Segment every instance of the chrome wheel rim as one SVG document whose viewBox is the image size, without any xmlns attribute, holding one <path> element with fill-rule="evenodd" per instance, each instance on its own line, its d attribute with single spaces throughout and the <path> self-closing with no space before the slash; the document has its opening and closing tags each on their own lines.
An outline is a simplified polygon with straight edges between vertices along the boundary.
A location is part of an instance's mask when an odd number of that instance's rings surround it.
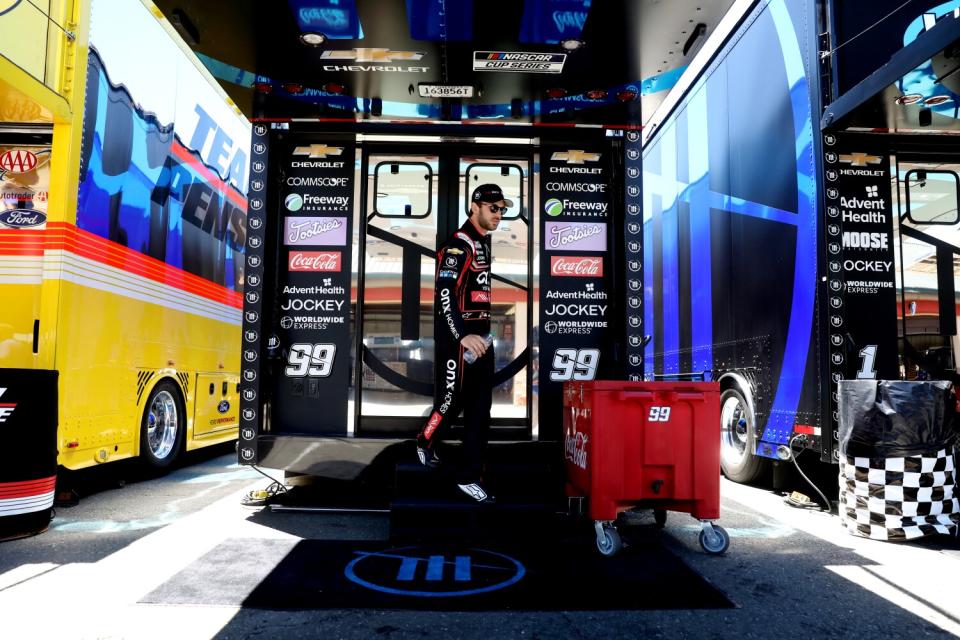
<svg viewBox="0 0 960 640">
<path fill-rule="evenodd" d="M 747 447 L 749 438 L 748 431 L 751 427 L 748 421 L 743 405 L 737 396 L 729 396 L 722 405 L 721 414 L 721 457 L 725 464 L 732 465 L 739 464 L 748 454 Z"/>
<path fill-rule="evenodd" d="M 176 441 L 178 429 L 178 419 L 176 402 L 171 393 L 164 390 L 156 394 L 151 403 L 148 410 L 147 441 L 151 454 L 157 459 L 161 460 L 167 458 L 173 450 Z"/>
</svg>

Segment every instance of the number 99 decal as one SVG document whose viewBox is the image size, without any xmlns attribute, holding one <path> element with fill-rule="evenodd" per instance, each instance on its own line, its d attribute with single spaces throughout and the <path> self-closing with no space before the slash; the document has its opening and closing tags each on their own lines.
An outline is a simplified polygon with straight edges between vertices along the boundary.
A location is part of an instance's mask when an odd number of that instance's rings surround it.
<svg viewBox="0 0 960 640">
<path fill-rule="evenodd" d="M 560 348 L 555 351 L 552 366 L 549 377 L 551 381 L 560 382 L 558 381 L 581 380 L 585 381 L 594 380 L 600 355 L 599 349 L 584 349 Z"/>
<path fill-rule="evenodd" d="M 288 363 L 285 369 L 285 375 L 289 377 L 304 377 L 308 375 L 319 377 L 328 377 L 331 373 L 336 351 L 336 344 L 320 344 L 298 343 L 291 346 L 288 356 Z"/>
<path fill-rule="evenodd" d="M 648 419 L 651 422 L 668 422 L 672 410 L 670 406 L 651 406 L 650 409 Z"/>
</svg>

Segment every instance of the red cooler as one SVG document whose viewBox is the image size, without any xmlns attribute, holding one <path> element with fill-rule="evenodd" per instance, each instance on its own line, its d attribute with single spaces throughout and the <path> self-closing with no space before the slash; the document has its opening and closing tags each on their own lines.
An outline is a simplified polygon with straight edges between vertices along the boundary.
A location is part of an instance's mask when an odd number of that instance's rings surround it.
<svg viewBox="0 0 960 640">
<path fill-rule="evenodd" d="M 634 507 L 653 508 L 659 524 L 665 522 L 666 511 L 688 512 L 703 524 L 699 542 L 708 553 L 723 553 L 730 543 L 725 530 L 709 521 L 719 518 L 720 480 L 720 391 L 718 382 L 656 382 L 589 381 L 564 383 L 564 447 L 568 497 L 587 497 L 589 517 L 596 523 L 598 550 L 605 555 L 614 555 L 622 545 L 615 524 L 619 512 Z"/>
</svg>

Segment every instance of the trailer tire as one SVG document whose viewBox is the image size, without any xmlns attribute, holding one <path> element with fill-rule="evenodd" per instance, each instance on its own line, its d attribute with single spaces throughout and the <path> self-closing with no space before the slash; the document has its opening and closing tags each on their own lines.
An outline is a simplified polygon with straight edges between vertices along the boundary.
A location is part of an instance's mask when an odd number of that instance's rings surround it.
<svg viewBox="0 0 960 640">
<path fill-rule="evenodd" d="M 178 459 L 183 448 L 186 426 L 186 415 L 178 387 L 172 380 L 162 380 L 153 388 L 144 406 L 140 432 L 140 458 L 147 467 L 154 470 L 167 470 Z"/>
<path fill-rule="evenodd" d="M 726 478 L 739 483 L 747 483 L 755 481 L 761 477 L 767 468 L 767 460 L 752 454 L 756 447 L 756 436 L 753 410 L 740 391 L 734 387 L 723 391 L 720 402 L 721 410 L 721 444 L 720 448 L 721 468 Z"/>
</svg>

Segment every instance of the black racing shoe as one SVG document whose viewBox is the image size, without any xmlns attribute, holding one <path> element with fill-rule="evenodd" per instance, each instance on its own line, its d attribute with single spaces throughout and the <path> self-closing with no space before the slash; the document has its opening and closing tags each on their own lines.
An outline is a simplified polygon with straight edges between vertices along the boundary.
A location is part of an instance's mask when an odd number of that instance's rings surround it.
<svg viewBox="0 0 960 640">
<path fill-rule="evenodd" d="M 434 448 L 424 445 L 418 440 L 416 450 L 420 464 L 430 469 L 435 469 L 439 468 L 441 464 L 441 460 L 438 456 Z"/>
<path fill-rule="evenodd" d="M 479 482 L 473 482 L 475 483 L 463 484 L 459 484 L 457 485 L 460 490 L 479 504 L 492 505 L 496 503 L 496 498 L 491 494 L 487 492 Z"/>
</svg>

